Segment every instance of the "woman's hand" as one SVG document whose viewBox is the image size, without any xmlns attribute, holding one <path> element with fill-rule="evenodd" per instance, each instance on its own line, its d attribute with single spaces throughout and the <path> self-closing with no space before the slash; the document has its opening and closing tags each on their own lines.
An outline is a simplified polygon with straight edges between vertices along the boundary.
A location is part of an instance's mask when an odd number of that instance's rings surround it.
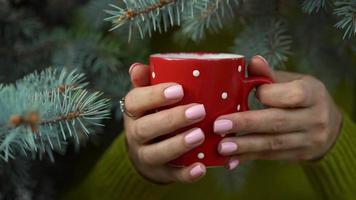
<svg viewBox="0 0 356 200">
<path fill-rule="evenodd" d="M 274 79 L 276 83 L 260 86 L 257 91 L 257 97 L 263 104 L 269 106 L 269 108 L 261 110 L 242 112 L 220 116 L 214 123 L 214 132 L 221 134 L 236 133 L 236 136 L 224 138 L 219 145 L 218 150 L 222 155 L 231 157 L 227 164 L 227 168 L 231 169 L 236 167 L 240 161 L 249 160 L 288 160 L 292 161 L 307 160 L 314 160 L 323 157 L 333 145 L 338 135 L 342 119 L 342 115 L 334 103 L 324 85 L 318 80 L 310 76 L 292 73 L 282 72 L 273 72 L 268 70 L 268 64 L 261 56 L 257 56 L 252 59 L 252 67 L 249 74 L 269 76 Z"/>
<path fill-rule="evenodd" d="M 166 165 L 168 162 L 176 158 L 195 147 L 204 142 L 204 134 L 200 128 L 195 128 L 159 142 L 152 142 L 152 140 L 158 137 L 203 120 L 206 115 L 204 105 L 191 103 L 193 104 L 179 106 L 151 114 L 146 114 L 150 111 L 163 106 L 173 104 L 180 101 L 184 95 L 184 91 L 180 85 L 173 83 L 166 83 L 153 86 L 147 86 L 149 82 L 149 68 L 141 64 L 134 64 L 130 69 L 131 80 L 135 88 L 126 95 L 125 102 L 126 112 L 135 117 L 130 117 L 125 115 L 124 119 L 127 148 L 129 155 L 134 166 L 141 175 L 154 182 L 160 183 L 179 182 L 193 182 L 205 175 L 206 169 L 202 163 L 195 163 L 190 166 L 182 168 L 177 168 Z"/>
</svg>

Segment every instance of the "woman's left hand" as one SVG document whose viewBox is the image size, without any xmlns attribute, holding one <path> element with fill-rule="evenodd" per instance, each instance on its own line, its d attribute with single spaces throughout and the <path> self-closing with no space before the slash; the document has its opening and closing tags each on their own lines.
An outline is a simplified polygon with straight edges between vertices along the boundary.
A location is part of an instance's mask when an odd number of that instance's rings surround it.
<svg viewBox="0 0 356 200">
<path fill-rule="evenodd" d="M 230 169 L 235 168 L 239 162 L 247 160 L 285 160 L 294 161 L 319 159 L 325 155 L 335 142 L 339 132 L 342 120 L 342 115 L 333 101 L 323 83 L 311 76 L 285 72 L 273 72 L 269 70 L 267 62 L 261 56 L 255 56 L 251 62 L 249 70 L 250 74 L 269 76 L 274 79 L 275 83 L 260 86 L 257 90 L 257 96 L 260 101 L 269 108 L 261 110 L 257 110 L 242 112 L 220 116 L 214 123 L 214 132 L 218 134 L 225 134 L 234 133 L 238 135 L 224 138 L 219 145 L 218 150 L 222 155 L 231 157 L 226 166 Z"/>
</svg>

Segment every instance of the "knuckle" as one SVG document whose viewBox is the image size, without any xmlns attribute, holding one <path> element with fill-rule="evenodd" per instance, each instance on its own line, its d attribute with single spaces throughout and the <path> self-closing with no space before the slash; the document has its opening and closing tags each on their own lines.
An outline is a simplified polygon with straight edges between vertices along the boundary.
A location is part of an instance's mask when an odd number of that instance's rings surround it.
<svg viewBox="0 0 356 200">
<path fill-rule="evenodd" d="M 310 83 L 312 83 L 313 87 L 316 92 L 316 96 L 322 99 L 325 99 L 326 98 L 328 94 L 327 89 L 323 82 L 313 77 L 311 77 Z"/>
<path fill-rule="evenodd" d="M 316 123 L 317 127 L 321 129 L 322 131 L 326 129 L 328 125 L 329 119 L 328 113 L 324 111 L 323 112 L 322 111 L 318 117 L 317 116 Z"/>
<path fill-rule="evenodd" d="M 322 131 L 321 133 L 315 134 L 314 139 L 313 137 L 313 142 L 315 146 L 324 146 L 327 142 L 327 138 L 326 133 L 325 135 Z"/>
<path fill-rule="evenodd" d="M 177 122 L 176 117 L 177 115 L 175 113 L 171 112 L 167 112 L 166 114 L 161 116 L 162 117 L 161 120 L 169 130 L 173 130 L 177 128 Z"/>
<path fill-rule="evenodd" d="M 147 153 L 143 148 L 139 148 L 138 151 L 138 157 L 142 164 L 143 163 L 147 165 L 151 165 L 150 166 L 154 165 L 154 159 L 153 161 L 152 156 L 149 156 L 151 155 Z"/>
<path fill-rule="evenodd" d="M 256 94 L 259 100 L 263 103 L 267 102 L 268 100 L 269 93 L 267 88 L 269 87 L 266 85 L 261 85 L 257 90 Z"/>
<path fill-rule="evenodd" d="M 251 130 L 256 124 L 254 119 L 252 115 L 244 114 L 246 115 L 242 115 L 238 117 L 234 120 L 236 124 L 238 124 L 242 129 L 248 131 L 246 130 Z"/>
<path fill-rule="evenodd" d="M 277 137 L 272 137 L 274 138 L 270 139 L 268 143 L 269 149 L 270 150 L 275 151 L 273 150 L 278 150 L 283 149 L 284 144 L 285 144 L 283 140 L 281 138 Z"/>
<path fill-rule="evenodd" d="M 125 100 L 125 108 L 127 112 L 132 113 L 137 113 L 137 109 L 135 105 L 135 100 L 136 102 L 135 97 L 136 99 L 135 94 L 137 92 L 137 88 L 136 88 L 132 90 L 126 95 Z"/>
<path fill-rule="evenodd" d="M 276 114 L 275 117 L 274 121 L 272 125 L 272 131 L 273 133 L 277 133 L 281 132 L 281 130 L 285 127 L 286 123 L 286 117 L 284 115 L 280 114 Z"/>
<path fill-rule="evenodd" d="M 296 106 L 303 104 L 306 99 L 306 95 L 302 81 L 303 80 L 295 80 L 295 86 L 291 92 L 289 99 L 291 103 L 292 104 Z"/>
<path fill-rule="evenodd" d="M 132 136 L 135 141 L 140 142 L 138 141 L 143 141 L 145 139 L 144 134 L 147 129 L 145 125 L 145 123 L 135 123 L 135 131 L 132 132 Z"/>
<path fill-rule="evenodd" d="M 159 98 L 162 96 L 160 95 L 155 94 L 157 90 L 157 86 L 147 86 L 149 87 L 140 88 L 136 88 L 137 90 L 141 90 L 142 94 L 137 98 L 141 98 L 138 100 L 142 101 L 143 100 L 147 102 L 150 102 L 150 104 L 156 104 L 157 100 L 157 98 Z"/>
<path fill-rule="evenodd" d="M 158 94 L 160 90 L 161 89 L 157 88 L 159 86 L 149 86 L 151 87 L 146 87 L 145 90 L 145 98 L 148 98 L 149 101 L 153 101 L 154 99 L 155 98 L 163 96 L 160 94 Z"/>
</svg>

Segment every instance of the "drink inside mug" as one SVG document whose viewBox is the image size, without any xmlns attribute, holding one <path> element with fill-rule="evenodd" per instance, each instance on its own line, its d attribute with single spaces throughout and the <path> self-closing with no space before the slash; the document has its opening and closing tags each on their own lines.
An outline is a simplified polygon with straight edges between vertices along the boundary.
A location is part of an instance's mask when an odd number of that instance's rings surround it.
<svg viewBox="0 0 356 200">
<path fill-rule="evenodd" d="M 244 56 L 242 55 L 227 53 L 157 53 L 159 54 L 154 54 L 150 56 L 153 57 L 158 57 L 170 59 L 203 59 L 207 60 L 212 59 L 235 59 L 244 58 Z"/>
<path fill-rule="evenodd" d="M 172 53 L 154 54 L 150 56 L 151 83 L 152 85 L 169 82 L 173 82 L 182 85 L 184 92 L 184 96 L 182 100 L 175 104 L 159 108 L 156 111 L 167 109 L 180 105 L 185 105 L 193 103 L 203 104 L 205 108 L 206 114 L 205 118 L 200 122 L 181 129 L 172 131 L 173 132 L 159 139 L 164 139 L 194 128 L 201 128 L 205 135 L 205 141 L 199 146 L 169 163 L 176 166 L 187 166 L 198 161 L 208 166 L 224 166 L 229 158 L 223 156 L 218 153 L 218 144 L 224 138 L 219 135 L 214 133 L 213 128 L 214 122 L 219 116 L 237 112 L 242 112 L 248 110 L 248 95 L 251 90 L 259 85 L 272 82 L 268 77 L 246 77 L 246 64 L 245 57 L 241 55 L 225 53 L 197 53 Z"/>
</svg>

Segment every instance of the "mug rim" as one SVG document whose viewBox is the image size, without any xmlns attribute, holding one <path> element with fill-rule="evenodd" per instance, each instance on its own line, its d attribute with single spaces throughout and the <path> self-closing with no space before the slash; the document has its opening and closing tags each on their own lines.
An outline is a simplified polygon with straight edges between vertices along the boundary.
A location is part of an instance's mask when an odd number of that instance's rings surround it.
<svg viewBox="0 0 356 200">
<path fill-rule="evenodd" d="M 237 54 L 229 53 L 219 53 L 201 52 L 179 52 L 175 53 L 158 53 L 150 55 L 151 58 L 158 58 L 170 60 L 184 60 L 188 59 L 199 60 L 224 60 L 237 59 L 241 59 L 245 58 L 245 56 Z"/>
</svg>

